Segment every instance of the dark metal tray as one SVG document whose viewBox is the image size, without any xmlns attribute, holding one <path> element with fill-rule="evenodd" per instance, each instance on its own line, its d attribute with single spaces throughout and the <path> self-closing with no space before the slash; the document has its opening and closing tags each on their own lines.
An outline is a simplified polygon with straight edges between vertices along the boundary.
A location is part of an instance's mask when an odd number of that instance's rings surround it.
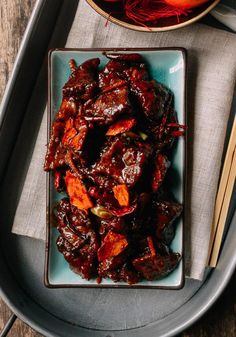
<svg viewBox="0 0 236 337">
<path fill-rule="evenodd" d="M 0 140 L 1 158 L 0 167 L 1 181 L 0 206 L 1 210 L 0 243 L 0 295 L 13 311 L 23 320 L 45 336 L 80 336 L 89 337 L 94 336 L 111 337 L 172 336 L 182 331 L 199 318 L 214 302 L 219 296 L 228 282 L 235 268 L 236 262 L 236 215 L 233 211 L 236 201 L 235 197 L 232 203 L 231 213 L 228 220 L 231 222 L 217 268 L 207 274 L 203 282 L 187 280 L 183 289 L 178 291 L 145 289 L 47 289 L 43 284 L 44 252 L 44 242 L 11 234 L 11 228 L 15 210 L 35 141 L 36 135 L 46 102 L 46 55 L 49 48 L 63 47 L 78 1 L 72 0 L 38 0 L 26 32 L 15 66 L 14 71 L 3 100 L 0 112 Z M 236 106 L 236 100 L 234 100 L 234 113 Z"/>
</svg>

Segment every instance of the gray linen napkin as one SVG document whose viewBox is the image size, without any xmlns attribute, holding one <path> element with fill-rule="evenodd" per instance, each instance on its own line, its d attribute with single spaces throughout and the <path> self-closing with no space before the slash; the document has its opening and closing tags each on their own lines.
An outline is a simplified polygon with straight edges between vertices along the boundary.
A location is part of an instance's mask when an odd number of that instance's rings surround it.
<svg viewBox="0 0 236 337">
<path fill-rule="evenodd" d="M 188 50 L 188 107 L 187 111 L 189 118 L 188 124 L 189 128 L 188 170 L 189 174 L 187 195 L 188 215 L 186 229 L 185 257 L 187 268 L 186 274 L 192 278 L 201 280 L 206 266 L 211 227 L 212 217 L 226 129 L 235 84 L 236 66 L 236 37 L 232 34 L 205 26 L 200 24 L 196 24 L 180 30 L 162 33 L 141 33 L 128 30 L 110 23 L 105 27 L 106 20 L 94 12 L 87 4 L 85 0 L 81 0 L 67 41 L 66 47 L 92 47 L 96 48 L 107 47 L 165 47 L 169 46 L 184 47 Z M 46 177 L 42 169 L 45 152 L 46 136 L 46 111 L 41 124 L 32 158 L 25 181 L 22 193 L 15 216 L 13 228 L 14 233 L 45 240 L 46 214 Z"/>
</svg>

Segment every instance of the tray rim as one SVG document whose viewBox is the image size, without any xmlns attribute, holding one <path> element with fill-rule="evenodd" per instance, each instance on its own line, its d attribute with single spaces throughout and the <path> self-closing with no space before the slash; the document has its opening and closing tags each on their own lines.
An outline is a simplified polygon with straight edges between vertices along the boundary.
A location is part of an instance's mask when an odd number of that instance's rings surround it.
<svg viewBox="0 0 236 337">
<path fill-rule="evenodd" d="M 206 313 L 219 297 L 226 287 L 236 268 L 236 254 L 234 254 L 231 259 L 228 259 L 226 265 L 223 266 L 222 270 L 217 273 L 213 270 L 209 277 L 209 283 L 215 282 L 216 279 L 217 286 L 214 286 L 215 290 L 214 294 L 204 297 L 201 304 L 190 318 L 186 320 L 180 319 L 174 329 L 165 333 L 165 337 L 169 337 L 181 332 L 195 322 Z M 1 297 L 13 312 L 15 312 L 20 319 L 32 327 L 32 328 L 46 336 L 50 337 L 54 337 L 57 335 L 51 329 L 50 331 L 47 325 L 43 325 L 38 322 L 38 317 L 32 315 L 28 315 L 16 299 L 13 293 L 3 289 L 3 279 L 0 275 L 0 295 Z M 21 65 L 21 61 L 25 50 L 22 49 L 20 53 L 19 52 L 15 62 L 14 71 L 9 79 L 9 84 L 6 89 L 4 97 L 6 104 L 1 106 L 3 116 L 6 112 L 7 103 L 11 97 L 14 83 L 10 83 L 11 82 L 16 80 L 18 69 Z M 27 37 L 23 43 L 28 43 L 29 36 L 33 29 L 33 25 L 37 24 L 38 15 L 39 13 L 35 11 L 31 16 L 31 20 L 27 27 Z M 227 234 L 225 243 L 228 243 L 229 238 L 229 234 L 231 234 L 231 227 L 236 224 L 236 219 L 234 215 L 229 229 L 230 233 Z M 35 7 L 42 8 L 45 4 L 45 0 L 36 0 Z M 22 291 L 16 281 L 13 285 L 17 287 L 17 293 Z M 205 282 L 204 281 L 199 289 L 199 294 L 201 294 L 201 289 L 205 286 Z M 236 239 L 231 238 L 230 240 L 233 240 L 233 244 L 236 243 Z M 195 294 L 190 301 L 195 300 Z M 224 246 L 223 248 L 223 253 L 225 253 Z M 3 258 L 0 253 L 1 260 Z M 32 298 L 28 299 L 32 302 Z M 221 262 L 221 256 L 219 260 Z"/>
<path fill-rule="evenodd" d="M 186 195 L 187 187 L 186 189 L 187 181 L 187 152 L 188 136 L 186 131 L 184 139 L 183 150 L 184 148 L 184 160 L 183 177 L 184 181 L 183 186 L 183 210 L 182 215 L 183 223 L 181 237 L 182 243 L 181 274 L 180 283 L 175 286 L 144 285 L 138 284 L 131 285 L 127 284 L 82 284 L 69 284 L 65 283 L 55 284 L 50 283 L 49 278 L 50 243 L 51 239 L 51 231 L 50 229 L 51 225 L 50 221 L 51 197 L 51 188 L 50 190 L 51 177 L 50 172 L 47 172 L 46 177 L 46 238 L 45 251 L 44 274 L 44 285 L 48 288 L 52 289 L 59 288 L 93 288 L 134 289 L 154 289 L 175 290 L 179 290 L 183 288 L 185 283 L 185 263 L 184 252 L 185 248 L 184 239 L 186 216 Z M 183 59 L 183 73 L 184 77 L 183 81 L 184 85 L 183 92 L 183 116 L 186 124 L 187 122 L 187 50 L 182 47 L 168 47 L 134 48 L 110 48 L 53 48 L 49 50 L 48 55 L 48 94 L 47 117 L 47 144 L 49 141 L 51 132 L 52 118 L 51 81 L 52 69 L 51 65 L 53 52 L 57 51 L 70 52 L 114 52 L 118 52 L 133 51 L 137 52 L 150 51 L 180 51 Z"/>
</svg>

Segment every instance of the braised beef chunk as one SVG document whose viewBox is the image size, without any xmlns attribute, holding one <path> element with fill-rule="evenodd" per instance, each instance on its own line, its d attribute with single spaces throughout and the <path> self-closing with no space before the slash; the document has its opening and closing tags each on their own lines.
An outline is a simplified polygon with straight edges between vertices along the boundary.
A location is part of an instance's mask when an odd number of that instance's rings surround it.
<svg viewBox="0 0 236 337">
<path fill-rule="evenodd" d="M 94 260 L 97 261 L 97 252 L 99 248 L 99 244 L 97 235 L 95 231 L 96 230 L 90 230 L 86 233 L 87 239 L 87 240 L 85 244 L 79 251 L 80 255 L 86 257 L 93 257 Z"/>
<path fill-rule="evenodd" d="M 108 209 L 114 207 L 118 207 L 118 203 L 114 196 L 114 195 L 112 192 L 112 190 L 109 191 L 103 188 L 95 187 L 91 187 L 88 192 L 90 196 L 91 196 L 93 200 L 96 200 L 97 205 L 102 205 L 108 208 Z M 109 218 L 111 217 L 109 212 Z"/>
<path fill-rule="evenodd" d="M 136 53 L 125 54 L 111 53 L 106 55 L 110 59 L 104 68 L 99 67 L 100 60 L 96 58 L 87 61 L 77 67 L 75 60 L 69 62 L 71 74 L 62 91 L 62 101 L 53 123 L 44 166 L 45 171 L 53 171 L 54 187 L 56 191 L 68 195 L 59 201 L 55 210 L 56 225 L 59 235 L 56 243 L 58 250 L 64 257 L 73 272 L 88 280 L 92 278 L 101 283 L 103 278 L 109 278 L 115 282 L 124 282 L 132 285 L 144 280 L 153 281 L 164 277 L 177 267 L 181 257 L 179 253 L 172 252 L 171 245 L 177 224 L 176 220 L 181 214 L 183 206 L 171 200 L 167 171 L 170 166 L 171 154 L 169 150 L 175 138 L 183 136 L 185 126 L 178 123 L 173 104 L 173 95 L 167 88 L 150 77 L 147 64 L 142 56 Z"/>
<path fill-rule="evenodd" d="M 132 110 L 130 104 L 128 95 L 129 95 L 128 87 L 125 84 L 124 86 L 106 93 L 99 95 L 93 104 L 86 111 L 86 116 L 92 117 L 91 120 L 97 121 L 98 124 L 103 125 L 107 125 L 112 123 L 121 115 L 126 114 L 130 114 Z"/>
<path fill-rule="evenodd" d="M 161 185 L 165 177 L 167 171 L 169 167 L 170 163 L 165 155 L 163 155 L 160 153 L 158 153 L 155 158 L 154 163 L 154 169 L 152 179 L 152 190 L 153 192 L 157 192 Z"/>
<path fill-rule="evenodd" d="M 99 87 L 102 89 L 109 87 L 118 83 L 122 80 L 123 80 L 123 72 L 127 67 L 126 63 L 122 62 L 118 62 L 111 60 L 111 61 L 107 63 L 103 70 L 102 69 L 99 73 Z"/>
<path fill-rule="evenodd" d="M 131 285 L 139 282 L 141 278 L 140 275 L 134 268 L 131 264 L 125 263 L 122 267 L 119 273 L 120 282 L 121 281 L 123 281 Z"/>
<path fill-rule="evenodd" d="M 131 229 L 135 234 L 140 232 L 144 227 L 149 229 L 152 216 L 150 202 L 151 204 L 151 194 L 144 192 L 142 192 L 138 197 L 138 206 L 136 212 L 132 215 L 134 216 L 130 219 L 130 223 Z"/>
<path fill-rule="evenodd" d="M 46 158 L 45 156 L 44 170 L 47 171 L 57 169 L 58 167 L 62 167 L 65 163 L 65 155 L 66 151 L 64 147 L 61 142 L 62 136 L 63 138 L 64 128 L 64 122 L 57 120 L 53 123 L 52 128 L 52 130 L 51 135 L 47 149 Z"/>
<path fill-rule="evenodd" d="M 122 160 L 122 157 L 123 143 L 121 139 L 117 137 L 114 140 L 108 141 L 103 150 L 101 153 L 100 159 L 94 165 L 92 173 L 101 175 L 102 174 L 107 174 L 117 181 L 117 182 L 124 183 L 124 181 L 121 175 L 122 169 L 124 168 L 124 164 Z"/>
<path fill-rule="evenodd" d="M 69 264 L 70 268 L 76 273 L 80 275 L 84 278 L 88 280 L 96 276 L 97 263 L 95 255 L 90 255 L 84 256 L 80 254 L 80 250 L 79 250 L 73 246 L 61 236 L 59 236 L 57 240 L 57 245 L 58 249 L 63 255 L 65 259 Z"/>
<path fill-rule="evenodd" d="M 77 211 L 76 207 L 75 207 L 68 202 L 68 200 L 62 200 L 59 205 L 57 209 L 57 218 L 58 224 L 57 228 L 63 238 L 71 244 L 74 248 L 78 248 L 82 247 L 88 238 L 89 230 L 87 226 L 90 222 L 80 210 Z"/>
<path fill-rule="evenodd" d="M 158 255 L 160 255 L 164 256 L 169 255 L 171 254 L 171 250 L 168 245 L 167 245 L 162 242 L 157 242 L 159 241 L 155 242 L 156 249 L 158 253 Z"/>
<path fill-rule="evenodd" d="M 172 100 L 172 96 L 168 90 L 164 87 L 155 81 L 147 81 L 144 80 L 132 82 L 131 90 L 134 95 L 141 106 L 141 108 L 145 115 L 147 119 L 151 122 L 157 122 L 163 115 L 167 108 L 168 109 L 171 104 Z"/>
<path fill-rule="evenodd" d="M 69 263 L 72 270 L 79 274 L 86 279 L 90 279 L 94 274 L 96 270 L 97 260 L 97 251 L 99 247 L 97 236 L 92 227 L 92 225 L 87 213 L 70 204 L 69 199 L 62 199 L 57 208 L 57 220 L 58 224 L 57 228 L 61 235 L 57 241 L 57 246 L 59 250 L 64 256 Z"/>
<path fill-rule="evenodd" d="M 124 153 L 122 159 L 125 165 L 124 169 L 122 171 L 122 176 L 125 182 L 128 186 L 134 186 L 138 180 L 141 176 L 143 171 L 143 167 L 145 163 L 148 159 L 151 153 L 151 148 L 149 144 L 143 144 L 140 142 L 141 143 L 137 143 L 137 148 L 135 147 L 128 147 L 126 151 Z"/>
<path fill-rule="evenodd" d="M 175 230 L 174 221 L 175 221 L 177 217 L 179 217 L 181 213 L 183 208 L 182 205 L 175 203 L 167 201 L 162 201 L 155 203 L 154 208 L 156 214 L 155 218 L 156 228 L 156 235 L 159 240 L 168 245 L 170 244 L 173 239 L 175 234 Z"/>
<path fill-rule="evenodd" d="M 120 217 L 112 217 L 109 219 L 101 219 L 99 229 L 99 233 L 101 237 L 102 237 L 110 231 L 113 231 L 117 233 L 124 233 L 127 227 L 124 218 Z"/>
<path fill-rule="evenodd" d="M 76 249 L 80 248 L 85 242 L 86 239 L 82 236 L 80 236 L 73 231 L 69 226 L 62 227 L 58 226 L 57 228 L 63 238 L 66 240 Z"/>
<path fill-rule="evenodd" d="M 63 237 L 72 245 L 77 248 L 81 248 L 85 243 L 89 243 L 91 245 L 94 240 L 95 236 L 95 232 L 91 227 L 91 222 L 86 212 L 78 209 L 78 208 L 70 204 L 68 199 L 62 199 L 57 209 L 57 218 L 58 224 L 57 228 Z"/>
<path fill-rule="evenodd" d="M 133 265 L 136 270 L 141 273 L 143 277 L 149 281 L 151 281 L 163 278 L 176 268 L 179 262 L 181 257 L 179 253 L 173 253 L 166 256 L 161 256 L 157 255 L 157 256 L 146 255 L 137 259 L 133 260 Z"/>
<path fill-rule="evenodd" d="M 149 77 L 146 66 L 144 63 L 129 63 L 122 61 L 114 60 L 109 61 L 103 70 L 99 72 L 99 87 L 103 89 L 106 87 L 118 85 L 123 79 L 123 81 L 125 80 L 129 82 L 133 81 L 148 80 Z"/>
<path fill-rule="evenodd" d="M 102 174 L 106 174 L 112 177 L 116 182 L 121 184 L 125 184 L 130 187 L 135 185 L 141 176 L 143 167 L 151 152 L 151 148 L 149 144 L 144 144 L 140 142 L 136 143 L 132 143 L 125 137 L 117 137 L 107 143 L 103 150 L 100 158 L 98 162 L 94 165 L 93 170 L 94 173 Z"/>
<path fill-rule="evenodd" d="M 80 275 L 85 279 L 90 280 L 90 279 L 95 277 L 96 273 L 97 264 L 93 261 L 95 261 L 95 258 L 90 256 L 86 257 L 82 256 L 79 256 L 69 260 L 70 267 L 72 271 Z"/>
<path fill-rule="evenodd" d="M 77 113 L 77 108 L 78 104 L 73 97 L 64 97 L 63 99 L 60 107 L 59 110 L 56 115 L 56 119 L 60 120 L 65 121 L 70 117 L 75 116 Z"/>
<path fill-rule="evenodd" d="M 176 114 L 173 108 L 171 107 L 165 111 L 161 120 L 160 123 L 156 124 L 150 124 L 148 128 L 148 132 L 152 137 L 154 140 L 155 147 L 160 151 L 164 151 L 170 149 L 173 144 L 174 141 L 176 137 L 179 137 L 184 135 L 184 131 L 183 130 L 179 130 L 180 128 L 184 129 L 186 127 L 183 125 L 181 125 L 177 123 L 177 119 Z"/>
<path fill-rule="evenodd" d="M 58 225 L 61 227 L 68 225 L 76 230 L 78 227 L 78 230 L 81 226 L 89 228 L 91 227 L 91 221 L 86 211 L 79 209 L 71 204 L 69 200 L 70 199 L 64 198 L 59 203 L 57 207 L 57 213 Z"/>
<path fill-rule="evenodd" d="M 98 268 L 98 275 L 102 277 L 110 277 L 109 274 L 110 272 L 117 271 L 122 267 L 126 260 L 127 256 L 125 254 L 121 254 L 116 256 L 110 257 L 100 262 Z M 117 281 L 119 281 L 119 277 L 117 273 Z"/>
<path fill-rule="evenodd" d="M 109 176 L 101 175 L 96 173 L 92 171 L 93 172 L 89 172 L 89 176 L 90 178 L 96 186 L 98 186 L 103 189 L 112 190 L 116 183 L 115 183 L 114 179 Z"/>
<path fill-rule="evenodd" d="M 142 63 L 138 65 L 134 65 L 129 67 L 123 71 L 123 76 L 130 82 L 136 82 L 149 79 L 149 77 L 146 66 L 146 65 Z M 131 84 L 132 86 L 132 83 Z"/>
<path fill-rule="evenodd" d="M 73 252 L 75 250 L 74 246 L 67 241 L 64 237 L 60 235 L 57 239 L 56 243 L 57 245 L 58 250 L 62 253 L 65 252 Z"/>
<path fill-rule="evenodd" d="M 72 97 L 76 100 L 86 101 L 94 96 L 96 92 L 97 84 L 97 76 L 98 66 L 100 62 L 99 58 L 95 58 L 85 62 L 72 72 L 70 78 L 63 88 L 63 97 Z"/>
</svg>

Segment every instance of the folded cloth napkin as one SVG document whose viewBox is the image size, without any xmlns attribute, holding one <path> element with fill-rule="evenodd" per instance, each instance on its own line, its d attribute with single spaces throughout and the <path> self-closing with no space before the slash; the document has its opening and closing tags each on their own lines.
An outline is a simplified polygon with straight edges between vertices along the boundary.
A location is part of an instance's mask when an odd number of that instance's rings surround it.
<svg viewBox="0 0 236 337">
<path fill-rule="evenodd" d="M 131 31 L 110 23 L 105 27 L 106 20 L 93 11 L 84 0 L 81 0 L 65 47 L 91 47 L 95 48 L 108 47 L 185 47 L 188 52 L 188 106 L 187 110 L 189 131 L 188 166 L 188 182 L 187 197 L 188 211 L 186 229 L 185 258 L 187 269 L 186 274 L 192 278 L 201 280 L 206 265 L 214 204 L 221 163 L 221 159 L 227 123 L 235 84 L 236 66 L 236 37 L 230 33 L 199 24 L 195 24 L 184 29 L 161 33 L 144 33 Z M 46 139 L 46 111 L 43 118 L 17 210 L 12 231 L 15 233 L 45 240 L 46 214 L 46 176 L 42 169 L 44 160 Z M 33 226 L 35 219 L 37 219 L 37 224 Z"/>
</svg>

